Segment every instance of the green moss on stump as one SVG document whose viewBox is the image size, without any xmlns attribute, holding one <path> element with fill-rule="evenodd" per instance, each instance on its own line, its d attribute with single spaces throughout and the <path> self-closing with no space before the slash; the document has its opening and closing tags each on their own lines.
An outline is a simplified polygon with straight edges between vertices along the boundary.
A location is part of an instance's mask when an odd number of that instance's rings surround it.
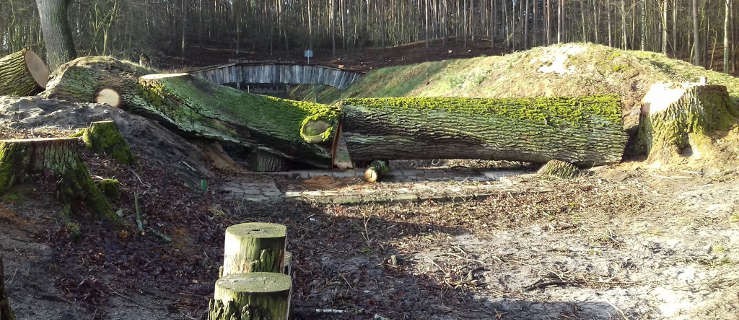
<svg viewBox="0 0 739 320">
<path fill-rule="evenodd" d="M 121 134 L 116 125 L 113 121 L 92 122 L 89 127 L 82 132 L 82 139 L 87 147 L 97 153 L 103 153 L 124 164 L 131 164 L 135 161 L 129 146 Z"/>
<path fill-rule="evenodd" d="M 94 182 L 97 188 L 111 201 L 116 201 L 120 199 L 121 192 L 120 189 L 120 182 L 116 179 L 101 179 L 99 180 L 95 180 Z"/>
<path fill-rule="evenodd" d="M 89 172 L 85 164 L 79 157 L 76 150 L 79 144 L 79 140 L 74 138 L 52 139 L 6 140 L 0 141 L 0 194 L 5 193 L 16 184 L 22 182 L 34 174 L 44 173 L 53 175 L 56 182 L 57 196 L 61 202 L 74 208 L 84 206 L 97 217 L 112 222 L 119 223 L 119 218 L 114 212 L 109 202 L 92 180 Z"/>
</svg>

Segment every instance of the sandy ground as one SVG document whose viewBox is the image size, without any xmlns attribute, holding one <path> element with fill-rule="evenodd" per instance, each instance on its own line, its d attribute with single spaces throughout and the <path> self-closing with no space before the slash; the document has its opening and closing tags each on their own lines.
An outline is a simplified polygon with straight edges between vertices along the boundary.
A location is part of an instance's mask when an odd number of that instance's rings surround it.
<svg viewBox="0 0 739 320">
<path fill-rule="evenodd" d="M 229 223 L 248 221 L 274 221 L 289 225 L 289 248 L 295 255 L 295 291 L 293 297 L 296 318 L 309 319 L 483 319 L 735 319 L 739 311 L 739 186 L 736 172 L 725 172 L 709 177 L 690 171 L 661 172 L 626 163 L 618 167 L 594 170 L 589 176 L 567 181 L 549 180 L 530 175 L 506 179 L 510 191 L 478 200 L 377 203 L 353 205 L 286 203 L 266 206 L 246 203 L 222 203 L 221 210 L 227 217 L 213 220 L 214 236 L 209 239 L 193 237 L 187 246 L 212 252 L 211 263 L 196 271 L 204 274 L 200 285 L 160 281 L 161 276 L 130 272 L 141 280 L 126 284 L 124 271 L 114 257 L 99 258 L 95 255 L 112 255 L 113 249 L 99 253 L 80 242 L 63 240 L 51 196 L 38 189 L 31 200 L 4 199 L 0 212 L 0 251 L 6 262 L 6 282 L 13 307 L 20 319 L 199 319 L 207 305 L 222 245 L 217 234 Z M 62 256 L 74 252 L 87 259 L 74 269 L 81 275 L 70 285 L 66 271 L 72 261 Z M 127 267 L 147 269 L 155 260 L 144 266 L 132 264 Z M 108 247 L 115 246 L 116 239 L 107 239 Z M 525 192 L 543 187 L 551 191 Z M 132 239 L 146 244 L 147 239 Z"/>
</svg>

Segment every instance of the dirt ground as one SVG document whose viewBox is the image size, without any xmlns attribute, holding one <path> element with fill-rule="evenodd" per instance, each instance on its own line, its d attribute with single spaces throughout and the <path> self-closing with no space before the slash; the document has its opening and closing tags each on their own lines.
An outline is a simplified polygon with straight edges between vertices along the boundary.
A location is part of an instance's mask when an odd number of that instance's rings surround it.
<svg viewBox="0 0 739 320">
<path fill-rule="evenodd" d="M 506 179 L 507 191 L 483 199 L 331 205 L 294 202 L 263 204 L 220 200 L 218 194 L 173 186 L 172 172 L 156 164 L 139 165 L 136 175 L 120 168 L 106 173 L 91 167 L 100 174 L 116 174 L 125 187 L 120 204 L 125 219 L 133 223 L 133 192 L 144 205 L 146 232 L 140 235 L 134 226 L 119 232 L 81 217 L 82 236 L 75 240 L 60 221 L 52 191 L 34 184 L 21 186 L 26 196 L 5 196 L 0 207 L 0 252 L 5 258 L 8 294 L 19 319 L 202 319 L 222 259 L 223 231 L 230 224 L 248 221 L 271 221 L 289 225 L 289 249 L 295 255 L 293 305 L 295 319 L 736 319 L 739 307 L 739 172 L 732 170 L 705 175 L 696 171 L 659 171 L 630 163 L 608 168 L 598 168 L 575 180 L 549 180 L 529 174 Z M 411 187 L 414 182 L 386 184 L 386 188 Z M 302 184 L 302 180 L 285 178 L 279 185 Z M 88 157 L 90 165 L 109 160 Z M 155 234 L 168 234 L 170 242 Z M 215 191 L 218 180 L 213 180 L 210 187 Z"/>
</svg>

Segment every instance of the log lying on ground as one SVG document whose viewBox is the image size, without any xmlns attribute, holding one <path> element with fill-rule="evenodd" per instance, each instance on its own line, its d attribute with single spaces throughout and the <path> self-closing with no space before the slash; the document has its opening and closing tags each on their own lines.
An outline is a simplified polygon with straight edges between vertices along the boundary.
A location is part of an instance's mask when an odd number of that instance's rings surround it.
<svg viewBox="0 0 739 320">
<path fill-rule="evenodd" d="M 464 98 L 405 98 L 349 99 L 342 102 L 342 119 L 343 135 L 353 162 L 376 159 L 482 159 L 509 160 L 542 163 L 555 159 L 566 161 L 582 167 L 620 162 L 628 136 L 623 131 L 619 98 L 615 96 L 594 96 L 592 97 L 565 98 L 476 99 Z"/>
<path fill-rule="evenodd" d="M 5 291 L 4 280 L 4 268 L 3 259 L 0 255 L 0 320 L 15 320 L 14 313 L 13 313 Z"/>
<path fill-rule="evenodd" d="M 280 273 L 284 271 L 286 238 L 286 228 L 284 225 L 269 223 L 245 223 L 231 226 L 226 229 L 225 238 L 224 253 L 223 276 L 235 274 L 254 272 L 271 272 Z"/>
<path fill-rule="evenodd" d="M 289 315 L 290 297 L 292 284 L 291 277 L 281 273 L 254 272 L 245 274 L 236 274 L 225 276 L 217 281 L 215 287 L 214 300 L 211 300 L 209 307 L 209 320 L 287 320 Z"/>
<path fill-rule="evenodd" d="M 111 57 L 94 56 L 78 58 L 62 65 L 52 74 L 46 89 L 42 94 L 43 97 L 79 102 L 93 102 L 106 103 L 115 107 L 136 107 L 144 102 L 139 94 L 137 81 L 140 76 L 156 72 L 155 70 L 130 62 L 116 59 Z"/>
<path fill-rule="evenodd" d="M 729 130 L 739 124 L 739 105 L 733 104 L 725 86 L 713 85 L 689 86 L 674 86 L 659 83 L 652 86 L 642 101 L 642 112 L 639 130 L 636 143 L 648 157 L 648 161 L 654 162 L 659 161 L 668 162 L 673 159 L 678 159 L 688 156 L 698 157 L 707 156 L 716 150 L 713 144 L 713 136 Z"/>
<path fill-rule="evenodd" d="M 14 185 L 23 181 L 35 173 L 50 173 L 54 175 L 58 196 L 65 205 L 70 205 L 73 210 L 83 204 L 98 217 L 111 222 L 118 222 L 118 218 L 105 196 L 95 185 L 86 166 L 78 155 L 79 139 L 75 138 L 54 138 L 50 139 L 0 140 L 0 194 L 7 192 Z"/>
<path fill-rule="evenodd" d="M 44 89 L 47 83 L 49 75 L 49 68 L 38 55 L 26 49 L 13 53 L 0 59 L 0 95 L 8 95 L 25 96 L 32 95 Z"/>
<path fill-rule="evenodd" d="M 147 104 L 142 107 L 146 110 L 134 110 L 152 117 L 158 117 L 169 124 L 186 133 L 200 137 L 235 143 L 251 148 L 255 148 L 286 159 L 309 164 L 318 167 L 328 167 L 331 163 L 331 156 L 327 147 L 338 122 L 338 110 L 325 105 L 281 99 L 272 97 L 249 94 L 232 88 L 213 84 L 186 74 L 156 74 L 140 77 L 139 83 Z"/>
</svg>

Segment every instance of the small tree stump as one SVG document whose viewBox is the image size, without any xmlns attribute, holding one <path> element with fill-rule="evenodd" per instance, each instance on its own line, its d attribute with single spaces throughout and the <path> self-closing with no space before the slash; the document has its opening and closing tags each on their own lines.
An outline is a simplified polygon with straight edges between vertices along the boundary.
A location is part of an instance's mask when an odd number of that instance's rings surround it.
<svg viewBox="0 0 739 320">
<path fill-rule="evenodd" d="M 89 127 L 85 129 L 82 135 L 82 139 L 87 147 L 97 153 L 102 153 L 107 154 L 116 160 L 124 164 L 133 164 L 134 158 L 129 146 L 121 134 L 114 121 L 100 121 L 98 122 L 92 122 Z"/>
<path fill-rule="evenodd" d="M 390 170 L 389 165 L 387 161 L 379 160 L 373 160 L 370 164 L 364 173 L 364 179 L 368 182 L 374 183 L 391 171 Z"/>
<path fill-rule="evenodd" d="M 5 292 L 4 281 L 4 269 L 3 260 L 0 255 L 0 320 L 15 320 L 15 316 L 11 309 L 7 296 Z"/>
<path fill-rule="evenodd" d="M 570 163 L 558 160 L 551 160 L 539 169 L 537 173 L 541 175 L 555 176 L 557 177 L 566 179 L 573 178 L 579 175 L 580 171 L 577 167 Z"/>
<path fill-rule="evenodd" d="M 245 223 L 231 226 L 226 229 L 225 238 L 224 252 L 223 277 L 233 274 L 256 272 L 266 272 L 283 273 L 286 241 L 286 228 L 284 225 L 269 223 Z"/>
<path fill-rule="evenodd" d="M 209 320 L 279 320 L 288 319 L 292 281 L 290 276 L 279 273 L 254 272 L 243 274 L 234 274 L 223 277 L 216 282 L 214 298 L 209 305 Z"/>
<path fill-rule="evenodd" d="M 49 73 L 49 68 L 38 55 L 25 49 L 0 58 L 0 95 L 7 95 L 28 96 L 43 90 L 48 81 Z"/>
</svg>

